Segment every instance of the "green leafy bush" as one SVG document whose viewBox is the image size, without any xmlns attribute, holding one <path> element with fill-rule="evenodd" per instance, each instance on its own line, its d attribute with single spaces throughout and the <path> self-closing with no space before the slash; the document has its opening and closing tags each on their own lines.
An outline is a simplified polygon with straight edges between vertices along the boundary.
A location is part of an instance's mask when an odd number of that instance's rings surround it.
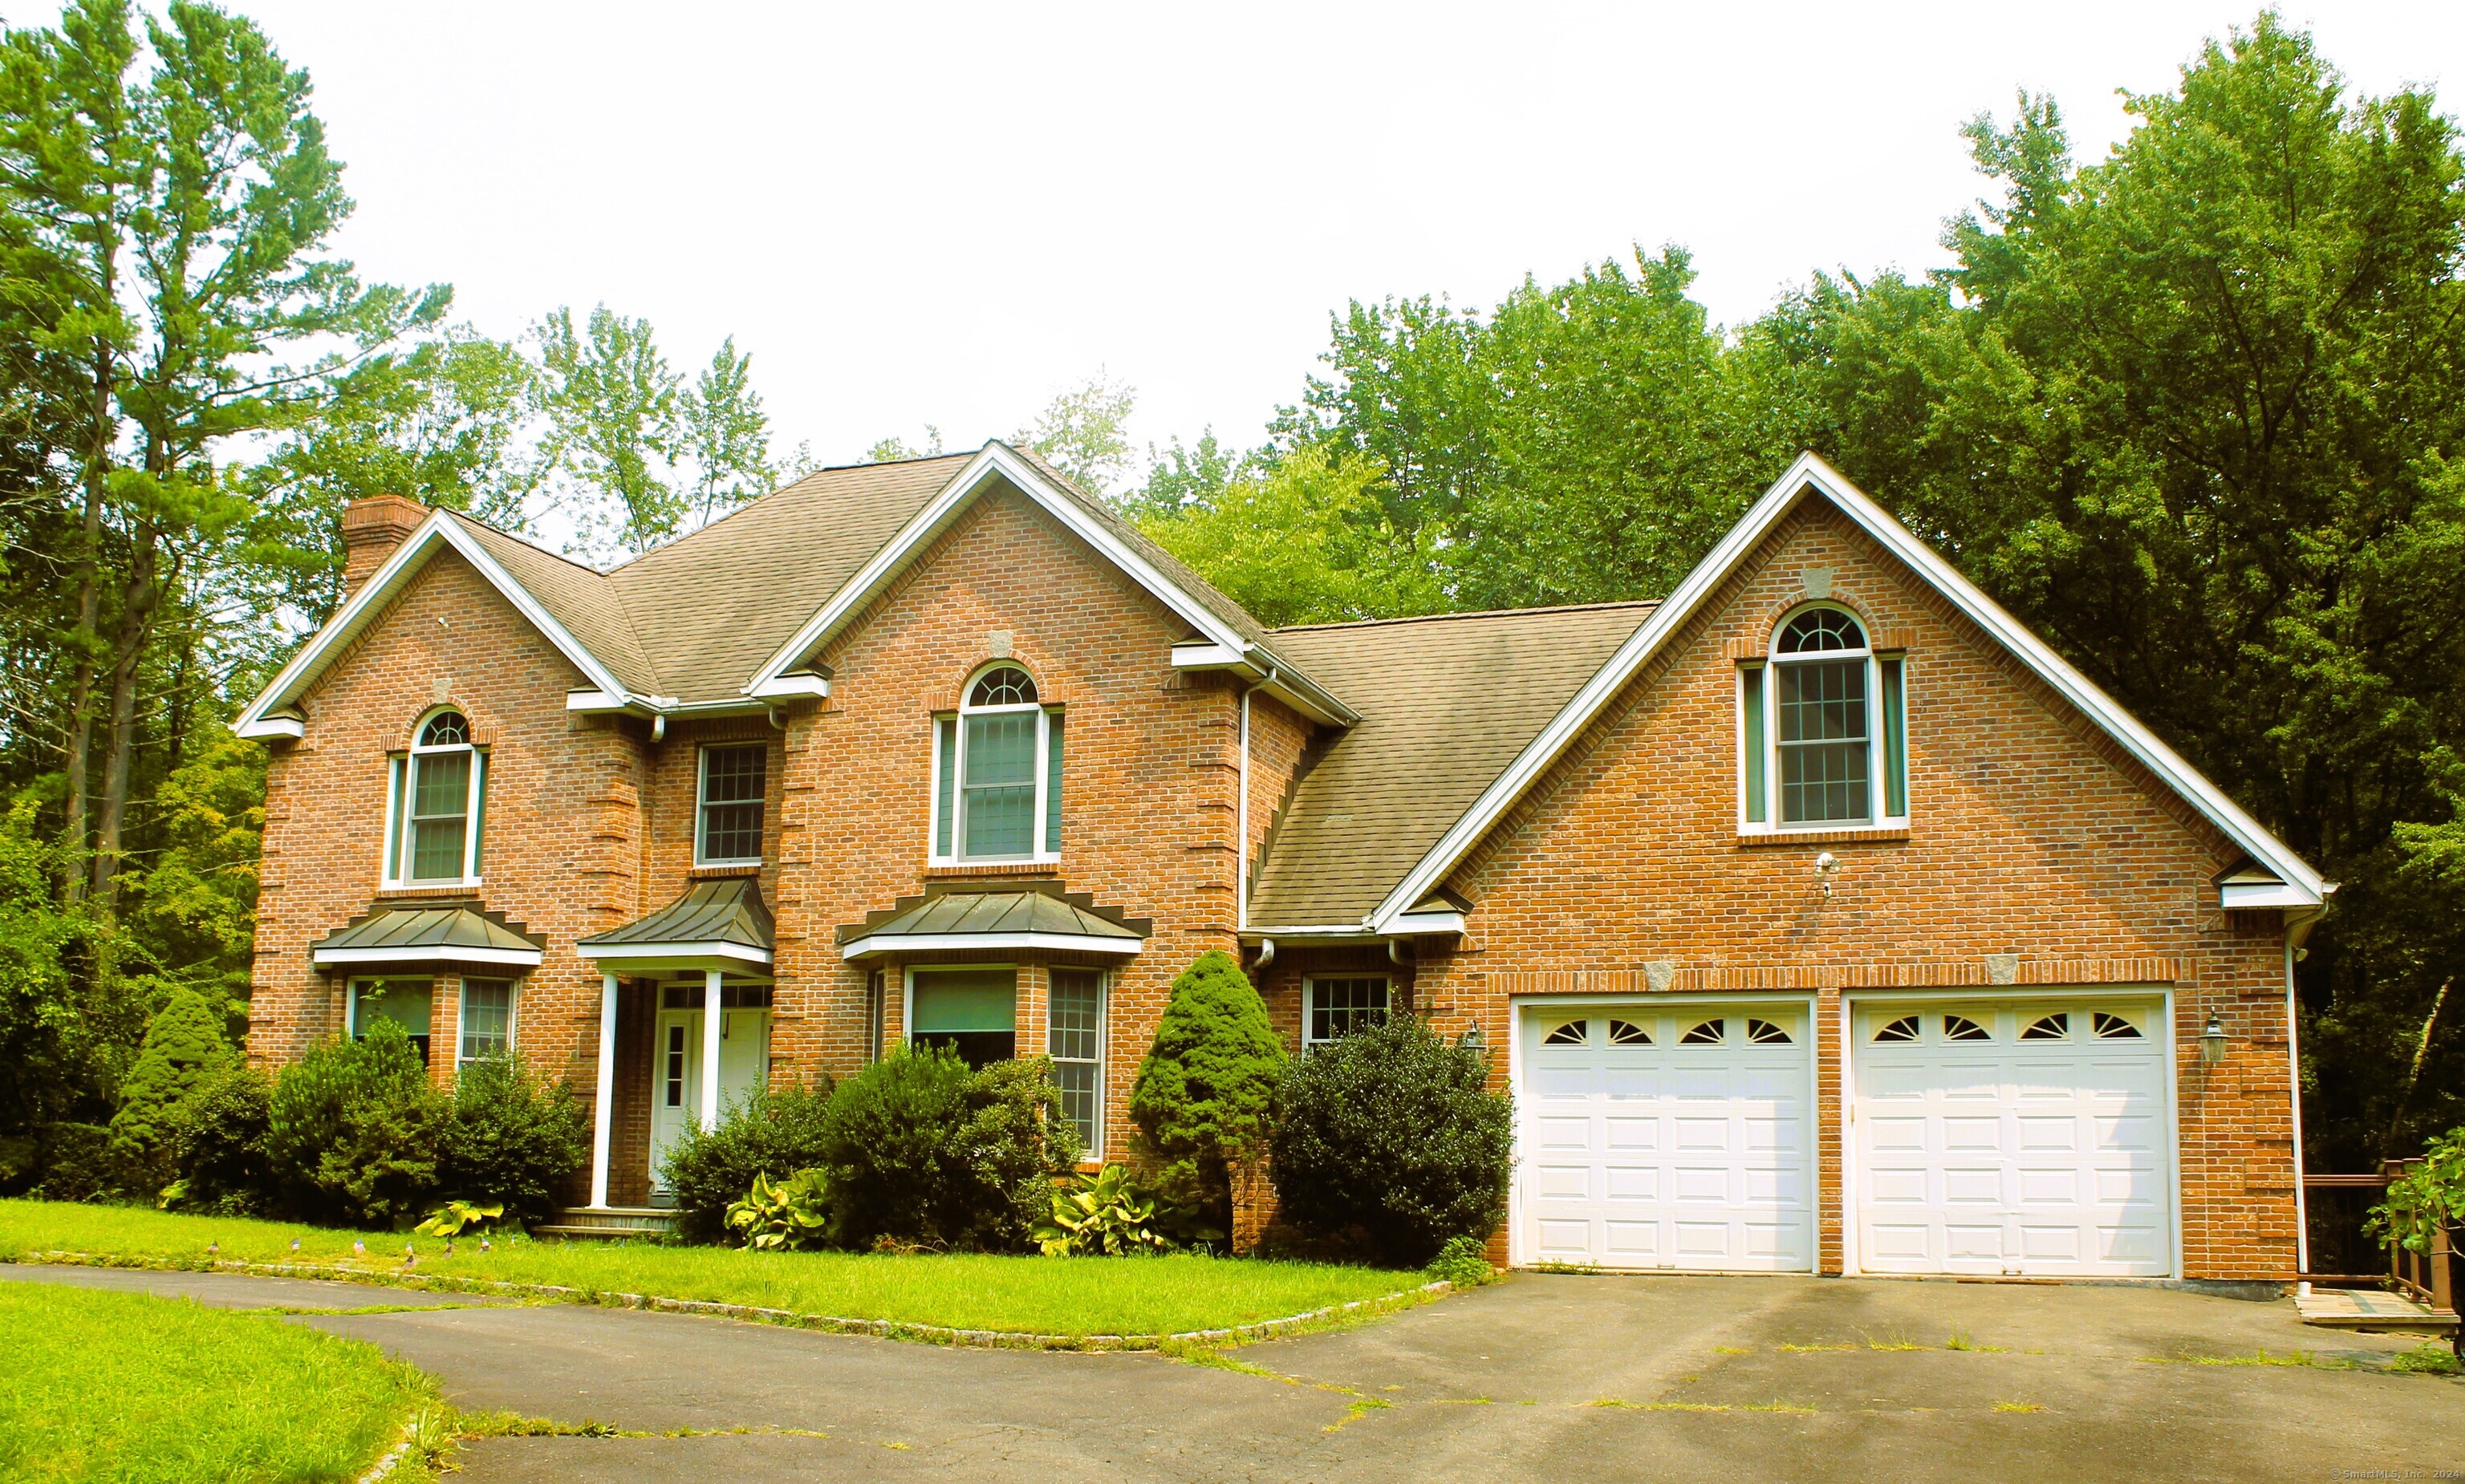
<svg viewBox="0 0 2465 1484">
<path fill-rule="evenodd" d="M 823 1246 L 829 1224 L 827 1171 L 812 1167 L 774 1184 L 766 1175 L 758 1174 L 748 1194 L 729 1207 L 724 1222 L 752 1250 L 803 1250 Z"/>
<path fill-rule="evenodd" d="M 1063 1118 L 1043 1059 L 1002 1061 L 975 1071 L 948 1048 L 900 1049 L 839 1085 L 824 1118 L 824 1144 L 830 1183 L 833 1243 L 863 1249 L 885 1244 L 946 1250 L 1013 1251 L 1027 1246 L 1032 1228 L 1049 1212 L 1051 1181 L 1076 1164 L 1078 1150 L 1075 1127 Z"/>
<path fill-rule="evenodd" d="M 110 1151 L 110 1132 L 107 1126 L 60 1120 L 42 1127 L 37 1133 L 41 1176 L 38 1191 L 47 1200 L 90 1201 L 116 1187 L 114 1164 Z"/>
<path fill-rule="evenodd" d="M 123 1185 L 151 1194 L 172 1177 L 169 1139 L 179 1105 L 203 1079 L 233 1054 L 224 1035 L 223 1013 L 193 988 L 175 988 L 148 1024 L 136 1061 L 120 1084 L 120 1105 L 111 1121 L 110 1156 Z"/>
<path fill-rule="evenodd" d="M 1460 1289 L 1481 1286 L 1499 1280 L 1499 1274 L 1487 1259 L 1484 1241 L 1469 1236 L 1459 1235 L 1451 1238 L 1424 1270 L 1430 1279 L 1446 1281 Z"/>
<path fill-rule="evenodd" d="M 481 1205 L 456 1198 L 432 1209 L 427 1218 L 411 1229 L 416 1232 L 450 1239 L 471 1229 L 487 1228 L 504 1217 L 504 1207 L 500 1204 Z"/>
<path fill-rule="evenodd" d="M 1167 1160 L 1191 1166 L 1212 1225 L 1229 1228 L 1232 1220 L 1231 1165 L 1255 1153 L 1265 1137 L 1277 1083 L 1287 1061 L 1255 988 L 1232 954 L 1210 949 L 1176 979 L 1155 1038 L 1133 1085 L 1130 1113 L 1151 1146 Z"/>
<path fill-rule="evenodd" d="M 467 1200 L 503 1206 L 520 1221 L 542 1221 L 555 1214 L 562 1186 L 588 1157 L 589 1135 L 568 1084 L 538 1078 L 518 1056 L 500 1052 L 459 1068 L 441 1153 L 440 1186 Z"/>
<path fill-rule="evenodd" d="M 1033 1231 L 1045 1255 L 1160 1253 L 1198 1242 L 1222 1240 L 1223 1230 L 1205 1227 L 1200 1208 L 1170 1182 L 1145 1182 L 1120 1163 L 1112 1163 L 1094 1175 L 1077 1174 L 1066 1179 L 1052 1194 L 1050 1214 Z"/>
<path fill-rule="evenodd" d="M 1504 1216 L 1511 1163 L 1511 1104 L 1507 1096 L 1486 1092 L 1488 1065 L 1484 1052 L 1442 1041 L 1419 1016 L 1406 1014 L 1327 1043 L 1290 1066 L 1279 1090 L 1270 1172 L 1280 1200 L 1283 1219 L 1314 1238 L 1361 1240 L 1372 1259 L 1396 1268 L 1430 1263 L 1453 1237 L 1486 1239 Z"/>
<path fill-rule="evenodd" d="M 173 1208 L 233 1215 L 258 1214 L 279 1209 L 266 1149 L 273 1085 L 263 1073 L 234 1059 L 220 1066 L 196 1085 L 172 1113 L 168 1137 L 176 1180 L 162 1195 L 163 1204 Z"/>
<path fill-rule="evenodd" d="M 2426 1149 L 2423 1163 L 2387 1186 L 2383 1203 L 2371 1209 L 2365 1229 L 2382 1241 L 2395 1240 L 2416 1253 L 2430 1252 L 2430 1236 L 2434 1225 L 2465 1225 L 2465 1126 L 2433 1138 Z"/>
<path fill-rule="evenodd" d="M 310 1221 L 325 1224 L 386 1227 L 422 1212 L 439 1181 L 438 1153 L 453 1117 L 453 1105 L 430 1084 L 420 1055 L 399 1024 L 379 1018 L 362 1039 L 321 1043 L 278 1075 L 272 1094 L 265 1144 L 270 1173 L 284 1204 Z"/>
<path fill-rule="evenodd" d="M 726 1237 L 725 1212 L 764 1175 L 778 1179 L 825 1163 L 824 1116 L 832 1098 L 833 1082 L 826 1074 L 811 1085 L 788 1084 L 757 1094 L 730 1107 L 716 1129 L 704 1132 L 696 1127 L 673 1144 L 660 1168 L 677 1204 L 678 1235 L 692 1241 L 716 1242 Z"/>
</svg>

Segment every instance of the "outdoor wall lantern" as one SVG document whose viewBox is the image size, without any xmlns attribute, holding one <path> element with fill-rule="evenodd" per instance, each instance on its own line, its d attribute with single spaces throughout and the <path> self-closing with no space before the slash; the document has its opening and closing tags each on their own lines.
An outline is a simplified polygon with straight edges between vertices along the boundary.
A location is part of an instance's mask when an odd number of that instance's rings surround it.
<svg viewBox="0 0 2465 1484">
<path fill-rule="evenodd" d="M 1462 1033 L 1458 1045 L 1476 1052 L 1485 1051 L 1486 1047 L 1485 1032 L 1480 1025 L 1473 1024 Z"/>
<path fill-rule="evenodd" d="M 2200 1037 L 2200 1055 L 2203 1066 L 2213 1066 L 2223 1062 L 2227 1054 L 2228 1038 L 2218 1016 L 2212 1013 L 2208 1019 L 2206 1027 Z"/>
</svg>

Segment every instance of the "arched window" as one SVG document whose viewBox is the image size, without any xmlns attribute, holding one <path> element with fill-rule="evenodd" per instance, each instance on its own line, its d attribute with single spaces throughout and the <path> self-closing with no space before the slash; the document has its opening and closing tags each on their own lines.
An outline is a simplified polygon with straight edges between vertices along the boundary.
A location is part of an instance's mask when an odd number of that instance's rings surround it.
<svg viewBox="0 0 2465 1484">
<path fill-rule="evenodd" d="M 1061 712 L 1042 704 L 1033 676 L 1016 664 L 996 664 L 970 677 L 958 713 L 936 720 L 933 856 L 937 863 L 1057 859 L 1060 851 L 1063 720 Z"/>
<path fill-rule="evenodd" d="M 456 710 L 430 714 L 415 729 L 411 749 L 391 759 L 385 881 L 388 886 L 474 884 L 479 879 L 487 755 L 473 744 L 468 718 Z"/>
<path fill-rule="evenodd" d="M 1902 660 L 1898 654 L 1877 655 L 1862 622 L 1838 606 L 1819 605 L 1792 613 L 1777 628 L 1768 660 L 1746 665 L 1741 674 L 1741 820 L 1748 831 L 1904 823 L 1907 816 Z"/>
</svg>

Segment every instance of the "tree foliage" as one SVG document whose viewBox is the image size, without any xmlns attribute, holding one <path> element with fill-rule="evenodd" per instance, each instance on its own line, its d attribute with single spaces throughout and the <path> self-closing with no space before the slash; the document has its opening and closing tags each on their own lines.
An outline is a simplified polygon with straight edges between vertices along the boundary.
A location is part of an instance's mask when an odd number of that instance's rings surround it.
<svg viewBox="0 0 2465 1484">
<path fill-rule="evenodd" d="M 1140 1067 L 1131 1094 L 1131 1116 L 1153 1149 L 1167 1161 L 1190 1166 L 1210 1206 L 1210 1225 L 1231 1229 L 1230 1166 L 1260 1152 L 1268 1130 L 1276 1085 L 1287 1059 L 1255 986 L 1231 953 L 1210 948 L 1175 979 L 1153 1042 Z"/>
</svg>

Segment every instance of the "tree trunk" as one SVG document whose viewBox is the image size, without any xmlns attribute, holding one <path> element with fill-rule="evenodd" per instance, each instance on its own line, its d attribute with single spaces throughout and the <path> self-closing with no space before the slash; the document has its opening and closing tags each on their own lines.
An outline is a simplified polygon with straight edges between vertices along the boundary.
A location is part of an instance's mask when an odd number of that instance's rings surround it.
<svg viewBox="0 0 2465 1484">
<path fill-rule="evenodd" d="M 98 815 L 92 890 L 106 918 L 115 910 L 136 735 L 136 698 L 139 676 L 160 593 L 154 579 L 158 537 L 149 524 L 142 529 L 132 562 L 121 623 L 115 637 L 103 787 Z"/>
</svg>

